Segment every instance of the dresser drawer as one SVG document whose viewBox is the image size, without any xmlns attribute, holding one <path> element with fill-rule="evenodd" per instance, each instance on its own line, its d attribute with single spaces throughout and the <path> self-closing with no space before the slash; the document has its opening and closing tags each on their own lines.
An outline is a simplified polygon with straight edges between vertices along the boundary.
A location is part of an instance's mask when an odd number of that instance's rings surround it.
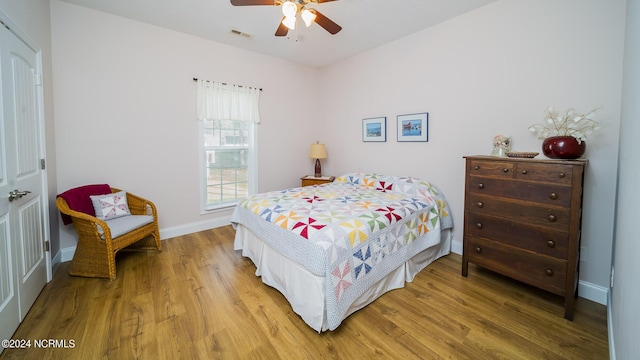
<svg viewBox="0 0 640 360">
<path fill-rule="evenodd" d="M 547 182 L 568 185 L 572 184 L 573 165 L 557 164 L 527 162 L 529 161 L 516 162 L 487 160 L 469 160 L 468 176 L 476 176 L 502 178 L 512 178 L 524 180 Z"/>
<path fill-rule="evenodd" d="M 515 279 L 554 293 L 560 295 L 565 295 L 565 288 L 567 268 L 567 261 L 544 256 L 506 245 L 472 236 L 467 236 L 464 250 L 467 254 L 469 261 Z"/>
<path fill-rule="evenodd" d="M 492 177 L 503 178 L 513 178 L 516 165 L 514 163 L 506 162 L 499 162 L 487 160 L 470 160 L 469 163 L 468 174 L 474 176 Z"/>
<path fill-rule="evenodd" d="M 572 176 L 573 166 L 569 165 L 555 164 L 543 164 L 522 162 L 516 164 L 516 168 L 514 171 L 515 178 L 521 180 L 537 181 L 555 183 L 563 185 L 571 185 L 572 181 Z"/>
<path fill-rule="evenodd" d="M 509 180 L 505 180 L 493 178 L 470 176 L 467 179 L 467 192 L 473 194 L 482 194 L 536 202 L 550 205 L 568 207 L 571 203 L 571 187 L 545 183 L 540 183 L 524 181 Z"/>
<path fill-rule="evenodd" d="M 466 233 L 474 236 L 492 240 L 497 242 L 557 258 L 566 260 L 568 257 L 568 245 L 569 233 L 566 231 L 562 231 L 534 226 L 527 223 L 516 222 L 506 219 L 473 212 L 467 212 L 465 216 L 465 225 Z"/>
<path fill-rule="evenodd" d="M 525 203 L 522 201 L 505 198 L 494 197 L 473 193 L 467 195 L 468 204 L 466 204 L 466 209 L 470 211 L 516 221 L 526 224 L 537 225 L 551 228 L 559 230 L 568 230 L 570 222 L 571 210 L 566 207 L 547 206 L 542 204 Z"/>
</svg>

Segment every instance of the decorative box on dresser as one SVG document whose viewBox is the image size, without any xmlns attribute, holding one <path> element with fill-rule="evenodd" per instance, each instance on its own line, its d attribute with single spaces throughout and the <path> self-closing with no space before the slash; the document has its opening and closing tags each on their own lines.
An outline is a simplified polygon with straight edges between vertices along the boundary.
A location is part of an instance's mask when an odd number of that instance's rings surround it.
<svg viewBox="0 0 640 360">
<path fill-rule="evenodd" d="M 564 297 L 564 317 L 572 321 L 578 283 L 583 177 L 587 160 L 547 160 L 482 156 L 465 156 L 466 166 L 462 275 L 467 277 L 469 262 Z"/>
</svg>

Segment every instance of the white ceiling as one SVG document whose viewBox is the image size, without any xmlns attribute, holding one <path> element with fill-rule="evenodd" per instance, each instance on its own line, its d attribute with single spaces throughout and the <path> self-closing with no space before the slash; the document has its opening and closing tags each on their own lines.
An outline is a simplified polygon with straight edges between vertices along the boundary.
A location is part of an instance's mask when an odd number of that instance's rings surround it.
<svg viewBox="0 0 640 360">
<path fill-rule="evenodd" d="M 61 0 L 74 4 L 208 39 L 240 48 L 285 59 L 314 67 L 324 67 L 447 20 L 495 1 L 491 0 L 345 0 L 308 5 L 342 26 L 342 31 L 333 36 L 315 23 L 307 29 L 299 19 L 295 31 L 289 31 L 288 37 L 276 37 L 274 34 L 282 17 L 280 6 L 232 6 L 229 0 Z M 250 34 L 250 38 L 232 34 L 231 29 Z"/>
</svg>

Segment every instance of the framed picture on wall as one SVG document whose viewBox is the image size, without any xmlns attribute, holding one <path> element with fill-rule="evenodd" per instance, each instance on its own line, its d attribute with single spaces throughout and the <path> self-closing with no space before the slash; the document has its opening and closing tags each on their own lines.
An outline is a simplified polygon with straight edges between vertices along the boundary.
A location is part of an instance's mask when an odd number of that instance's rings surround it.
<svg viewBox="0 0 640 360">
<path fill-rule="evenodd" d="M 386 142 L 386 117 L 378 117 L 376 118 L 369 118 L 363 119 L 362 126 L 362 134 L 363 142 Z"/>
<path fill-rule="evenodd" d="M 397 142 L 428 142 L 428 113 L 416 113 L 418 114 L 397 115 Z"/>
</svg>

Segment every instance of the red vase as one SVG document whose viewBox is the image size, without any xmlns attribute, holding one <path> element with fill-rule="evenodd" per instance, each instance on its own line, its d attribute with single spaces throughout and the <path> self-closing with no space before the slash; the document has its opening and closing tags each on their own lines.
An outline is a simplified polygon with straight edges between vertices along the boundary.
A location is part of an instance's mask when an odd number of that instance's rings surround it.
<svg viewBox="0 0 640 360">
<path fill-rule="evenodd" d="M 578 143 L 577 139 L 571 136 L 556 136 L 544 139 L 542 146 L 542 150 L 544 155 L 550 158 L 557 159 L 575 159 L 581 157 L 584 153 L 586 149 L 586 145 L 584 141 Z"/>
</svg>

